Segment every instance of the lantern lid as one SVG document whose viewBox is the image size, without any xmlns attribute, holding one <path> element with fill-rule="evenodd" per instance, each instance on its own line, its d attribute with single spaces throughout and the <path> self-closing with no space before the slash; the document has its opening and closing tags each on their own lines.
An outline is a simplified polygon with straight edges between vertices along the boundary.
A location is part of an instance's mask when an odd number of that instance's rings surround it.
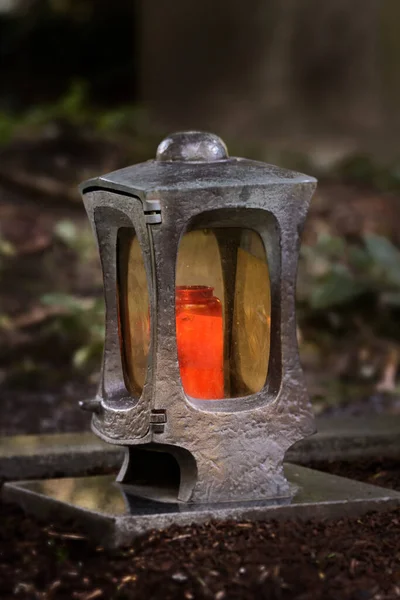
<svg viewBox="0 0 400 600">
<path fill-rule="evenodd" d="M 257 186 L 264 186 L 278 184 L 290 185 L 299 184 L 314 184 L 317 180 L 310 176 L 258 161 L 235 157 L 229 157 L 226 145 L 220 138 L 212 133 L 190 131 L 172 134 L 163 140 L 158 146 L 156 158 L 142 163 L 124 168 L 86 181 L 79 187 L 82 193 L 95 189 L 107 189 L 130 194 L 137 192 L 147 193 L 165 190 L 202 189 L 208 188 Z"/>
</svg>

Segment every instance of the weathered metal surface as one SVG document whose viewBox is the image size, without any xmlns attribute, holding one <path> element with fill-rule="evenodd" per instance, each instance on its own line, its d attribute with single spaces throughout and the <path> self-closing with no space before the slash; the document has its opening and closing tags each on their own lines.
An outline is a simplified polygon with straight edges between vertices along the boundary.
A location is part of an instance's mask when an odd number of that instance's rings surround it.
<svg viewBox="0 0 400 600">
<path fill-rule="evenodd" d="M 286 464 L 285 472 L 291 486 L 296 490 L 292 500 L 280 497 L 267 501 L 244 503 L 236 502 L 217 504 L 206 504 L 178 503 L 165 496 L 162 502 L 156 502 L 132 495 L 129 490 L 115 484 L 112 477 L 93 477 L 73 479 L 56 479 L 32 482 L 10 483 L 4 485 L 2 494 L 4 500 L 18 503 L 26 511 L 45 519 L 68 520 L 72 519 L 86 530 L 93 540 L 103 546 L 113 547 L 129 545 L 135 537 L 154 529 L 163 529 L 173 524 L 187 525 L 215 520 L 246 520 L 331 518 L 360 515 L 372 510 L 377 511 L 394 509 L 400 505 L 400 493 L 302 467 Z"/>
<path fill-rule="evenodd" d="M 92 430 L 107 442 L 127 446 L 127 456 L 119 481 L 128 481 L 132 474 L 137 447 L 169 453 L 175 457 L 181 472 L 180 500 L 199 502 L 244 501 L 292 494 L 281 467 L 285 453 L 291 445 L 314 431 L 312 412 L 298 357 L 295 312 L 295 284 L 300 236 L 311 197 L 316 185 L 314 178 L 254 161 L 224 157 L 225 144 L 210 134 L 192 132 L 173 136 L 160 144 L 158 159 L 118 171 L 89 181 L 81 186 L 87 211 L 97 237 L 103 270 L 106 306 L 106 334 L 102 380 L 92 421 Z M 267 383 L 260 392 L 245 398 L 201 401 L 186 397 L 181 384 L 177 354 L 175 323 L 175 270 L 179 241 L 188 226 L 203 227 L 245 227 L 259 232 L 267 252 L 271 283 L 271 347 Z M 143 253 L 150 295 L 151 340 L 147 378 L 140 398 L 132 398 L 124 383 L 119 339 L 116 268 L 117 252 L 115 247 L 119 227 L 134 227 Z M 160 209 L 161 223 L 147 224 L 145 213 L 150 202 L 156 202 Z M 163 428 L 149 427 L 153 410 L 166 412 L 166 422 Z"/>
</svg>

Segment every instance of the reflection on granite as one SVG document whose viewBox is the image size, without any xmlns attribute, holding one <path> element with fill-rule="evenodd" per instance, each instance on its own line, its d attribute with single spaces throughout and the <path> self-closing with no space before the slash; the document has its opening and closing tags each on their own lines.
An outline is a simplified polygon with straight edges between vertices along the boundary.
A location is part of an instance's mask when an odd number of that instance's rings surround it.
<svg viewBox="0 0 400 600">
<path fill-rule="evenodd" d="M 157 489 L 137 486 L 133 487 L 116 484 L 114 476 L 94 476 L 92 477 L 53 479 L 20 483 L 19 487 L 39 495 L 48 497 L 54 500 L 72 505 L 79 508 L 113 516 L 119 516 L 135 514 L 143 515 L 191 512 L 204 508 L 204 505 L 198 505 L 178 502 L 174 496 L 173 492 L 165 489 L 159 490 L 159 499 L 156 501 Z M 275 506 L 290 503 L 290 499 L 285 498 L 262 500 L 262 506 Z M 260 506 L 260 502 L 241 502 L 234 505 L 246 507 Z M 206 505 L 214 510 L 223 509 L 231 504 L 220 504 Z"/>
<path fill-rule="evenodd" d="M 123 495 L 119 487 L 115 482 L 115 476 L 94 476 L 92 477 L 55 479 L 27 482 L 24 487 L 34 493 L 50 497 L 55 500 L 71 504 L 83 509 L 113 515 L 121 515 L 126 514 L 127 510 Z"/>
</svg>

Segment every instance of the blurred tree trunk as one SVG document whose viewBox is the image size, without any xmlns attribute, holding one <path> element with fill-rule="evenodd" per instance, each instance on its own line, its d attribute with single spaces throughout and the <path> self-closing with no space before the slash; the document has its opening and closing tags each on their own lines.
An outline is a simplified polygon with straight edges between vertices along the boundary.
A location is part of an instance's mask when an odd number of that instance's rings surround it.
<svg viewBox="0 0 400 600">
<path fill-rule="evenodd" d="M 400 126 L 400 39 L 399 31 L 400 23 L 400 4 L 399 0 L 383 0 L 381 9 L 380 32 L 380 70 L 382 78 L 385 126 L 386 131 L 399 132 Z"/>
<path fill-rule="evenodd" d="M 374 129 L 380 123 L 380 94 L 378 50 L 380 0 L 336 0 L 329 2 L 320 2 L 320 0 L 303 0 L 297 4 L 296 27 L 292 50 L 292 70 L 298 102 L 305 119 L 306 127 L 346 133 L 368 132 Z"/>
<path fill-rule="evenodd" d="M 288 42 L 292 10 L 285 10 L 286 5 L 291 7 L 295 0 L 236 0 L 203 0 L 197 3 L 175 0 L 171 10 L 171 4 L 162 0 L 141 0 L 141 34 L 140 45 L 142 98 L 160 120 L 172 127 L 199 127 L 225 130 L 232 127 L 239 132 L 259 120 L 260 110 L 264 113 L 277 107 L 281 113 L 289 100 L 290 74 L 276 64 L 287 65 Z"/>
<path fill-rule="evenodd" d="M 313 0 L 204 0 L 198 3 L 176 0 L 173 4 L 160 0 L 141 0 L 141 95 L 159 121 L 170 127 L 196 127 L 211 128 L 228 135 L 264 136 L 269 133 L 306 132 L 323 129 L 329 132 L 346 134 L 369 131 L 380 123 L 380 85 L 378 41 L 380 1 L 376 0 L 336 0 L 329 2 Z"/>
</svg>

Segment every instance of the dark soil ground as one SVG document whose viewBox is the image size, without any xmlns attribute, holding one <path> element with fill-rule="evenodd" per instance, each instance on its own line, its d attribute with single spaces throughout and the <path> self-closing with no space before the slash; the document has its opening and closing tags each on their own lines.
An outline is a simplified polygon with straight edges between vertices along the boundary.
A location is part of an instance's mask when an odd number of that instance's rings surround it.
<svg viewBox="0 0 400 600">
<path fill-rule="evenodd" d="M 240 522 L 210 523 L 200 526 L 172 527 L 163 532 L 154 531 L 142 537 L 128 549 L 109 551 L 93 546 L 74 526 L 62 527 L 53 523 L 43 524 L 25 515 L 17 508 L 0 503 L 0 597 L 27 599 L 75 599 L 84 600 L 128 598 L 137 599 L 250 599 L 259 598 L 283 600 L 291 598 L 302 599 L 385 600 L 400 598 L 400 511 L 370 514 L 363 517 L 322 522 Z M 400 463 L 381 460 L 361 466 L 342 463 L 319 465 L 333 472 L 400 490 Z"/>
</svg>

